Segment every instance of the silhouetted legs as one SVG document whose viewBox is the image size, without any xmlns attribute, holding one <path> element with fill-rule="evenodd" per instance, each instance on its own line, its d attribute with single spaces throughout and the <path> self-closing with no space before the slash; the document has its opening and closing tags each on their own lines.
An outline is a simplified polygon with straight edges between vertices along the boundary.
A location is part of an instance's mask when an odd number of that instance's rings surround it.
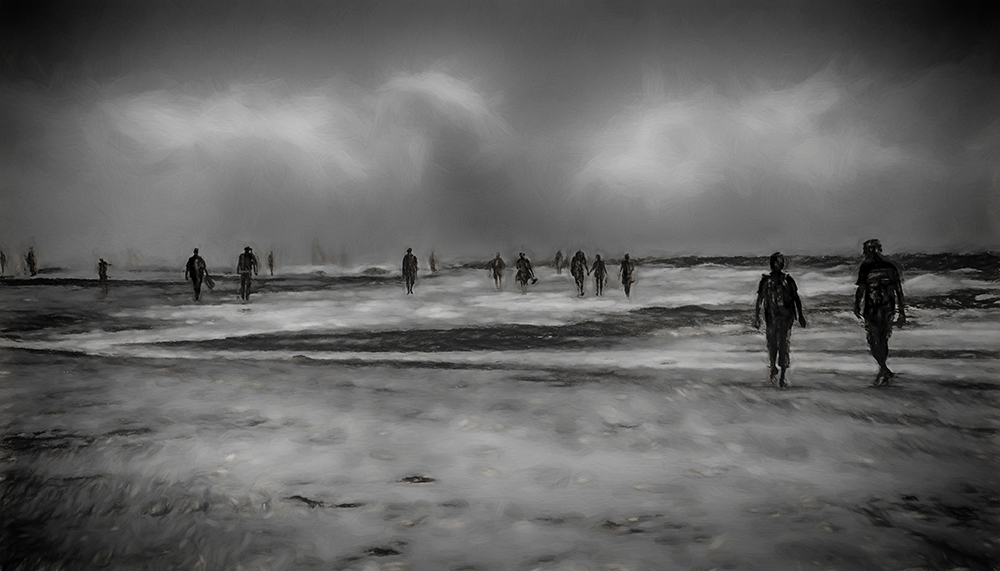
<svg viewBox="0 0 1000 571">
<path fill-rule="evenodd" d="M 578 274 L 579 275 L 574 275 L 575 281 L 578 291 L 578 296 L 585 296 L 584 289 L 585 284 L 584 279 L 584 275 Z"/>
<path fill-rule="evenodd" d="M 192 276 L 192 280 L 194 295 L 195 300 L 198 301 L 200 299 L 200 295 L 202 283 L 202 280 L 196 276 Z"/>
<path fill-rule="evenodd" d="M 893 314 L 886 309 L 880 308 L 865 316 L 865 327 L 868 344 L 872 355 L 879 365 L 879 371 L 872 385 L 879 386 L 886 385 L 895 374 L 887 366 L 889 351 L 888 341 L 891 335 Z"/>
<path fill-rule="evenodd" d="M 241 274 L 240 279 L 241 279 L 240 288 L 240 298 L 245 301 L 249 299 L 251 283 L 251 276 L 248 274 Z"/>
<path fill-rule="evenodd" d="M 769 379 L 771 383 L 783 388 L 787 385 L 785 378 L 787 369 L 790 363 L 789 349 L 790 345 L 790 338 L 793 320 L 788 319 L 766 325 L 766 335 L 770 369 L 770 375 Z M 780 378 L 777 378 L 779 365 L 780 367 Z"/>
</svg>

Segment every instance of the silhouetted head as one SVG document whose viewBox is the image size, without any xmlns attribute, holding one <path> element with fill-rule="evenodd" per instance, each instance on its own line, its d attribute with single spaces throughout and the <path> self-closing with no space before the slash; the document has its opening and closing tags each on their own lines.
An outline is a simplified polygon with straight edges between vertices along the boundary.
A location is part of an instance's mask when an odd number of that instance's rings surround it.
<svg viewBox="0 0 1000 571">
<path fill-rule="evenodd" d="M 412 253 L 412 248 L 407 248 L 407 250 L 406 250 L 408 254 L 411 253 Z"/>
<path fill-rule="evenodd" d="M 103 258 L 99 258 L 99 261 L 103 263 L 105 262 Z"/>
<path fill-rule="evenodd" d="M 624 256 L 625 260 L 629 260 L 630 258 L 628 253 L 627 252 Z"/>
<path fill-rule="evenodd" d="M 193 252 L 194 254 L 198 254 L 199 250 L 198 248 L 194 248 Z"/>
<path fill-rule="evenodd" d="M 496 258 L 500 258 L 501 257 L 501 253 L 499 252 L 496 253 Z"/>
<path fill-rule="evenodd" d="M 518 254 L 522 258 L 526 257 L 524 256 L 526 255 L 522 252 Z"/>
<path fill-rule="evenodd" d="M 252 251 L 252 249 L 248 246 L 244 248 L 244 252 L 246 252 L 248 253 Z"/>
<path fill-rule="evenodd" d="M 785 266 L 785 259 L 783 255 L 779 252 L 774 252 L 770 257 L 770 267 L 772 272 L 778 272 L 782 270 Z"/>
<path fill-rule="evenodd" d="M 584 255 L 583 252 L 578 250 L 576 254 L 575 255 L 579 257 L 582 257 Z"/>
<path fill-rule="evenodd" d="M 877 256 L 882 254 L 882 245 L 879 239 L 870 239 L 865 241 L 863 245 L 863 252 L 866 257 L 872 257 Z"/>
<path fill-rule="evenodd" d="M 600 261 L 601 260 L 601 256 L 599 254 L 595 256 L 596 260 Z"/>
</svg>

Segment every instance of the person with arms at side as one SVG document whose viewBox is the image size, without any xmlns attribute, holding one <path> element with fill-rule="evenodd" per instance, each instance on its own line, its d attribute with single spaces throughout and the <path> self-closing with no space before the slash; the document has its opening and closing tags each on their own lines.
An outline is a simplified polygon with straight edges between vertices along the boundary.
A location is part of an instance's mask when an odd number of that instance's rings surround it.
<svg viewBox="0 0 1000 571">
<path fill-rule="evenodd" d="M 414 286 L 417 273 L 417 257 L 412 252 L 412 248 L 407 248 L 406 252 L 407 252 L 402 261 L 402 271 L 407 290 L 407 295 L 413 294 L 413 286 Z"/>
<path fill-rule="evenodd" d="M 882 255 L 882 245 L 878 239 L 869 239 L 863 245 L 864 259 L 859 268 L 854 304 L 854 315 L 863 320 L 870 352 L 880 367 L 872 386 L 887 386 L 895 374 L 887 366 L 889 351 L 888 343 L 894 323 L 902 328 L 906 323 L 901 273 L 896 264 Z"/>
<path fill-rule="evenodd" d="M 258 269 L 258 261 L 255 255 L 252 251 L 251 247 L 247 246 L 242 254 L 238 256 L 237 272 L 240 277 L 240 285 L 239 298 L 245 301 L 249 300 L 251 285 L 252 281 L 251 274 L 257 275 Z"/>
<path fill-rule="evenodd" d="M 631 286 L 635 281 L 634 273 L 635 271 L 634 264 L 630 259 L 629 253 L 625 253 L 624 258 L 621 263 L 618 277 L 623 286 L 626 297 L 630 297 Z"/>
<path fill-rule="evenodd" d="M 502 289 L 502 283 L 503 273 L 506 267 L 505 263 L 501 256 L 500 252 L 497 252 L 495 258 L 489 262 L 487 268 L 490 272 L 495 284 L 497 290 Z"/>
<path fill-rule="evenodd" d="M 756 329 L 760 330 L 761 320 L 760 315 L 763 308 L 765 331 L 769 361 L 769 382 L 781 388 L 787 387 L 786 372 L 790 364 L 790 341 L 791 329 L 797 316 L 800 327 L 806 327 L 802 306 L 794 279 L 789 275 L 784 273 L 785 259 L 781 253 L 776 252 L 770 256 L 770 274 L 764 274 L 759 283 L 755 306 L 753 324 Z M 778 369 L 776 365 L 780 366 L 780 378 L 777 377 Z"/>
<path fill-rule="evenodd" d="M 26 264 L 31 276 L 37 275 L 37 258 L 32 246 L 29 249 L 25 257 Z"/>
<path fill-rule="evenodd" d="M 185 279 L 192 281 L 195 302 L 200 299 L 201 289 L 203 282 L 207 282 L 210 288 L 214 285 L 207 271 L 207 266 L 205 261 L 199 254 L 199 249 L 194 247 L 193 254 L 187 261 L 185 272 Z"/>
<path fill-rule="evenodd" d="M 99 284 L 103 293 L 106 295 L 108 292 L 108 268 L 111 264 L 107 262 L 101 257 L 98 264 Z"/>
</svg>

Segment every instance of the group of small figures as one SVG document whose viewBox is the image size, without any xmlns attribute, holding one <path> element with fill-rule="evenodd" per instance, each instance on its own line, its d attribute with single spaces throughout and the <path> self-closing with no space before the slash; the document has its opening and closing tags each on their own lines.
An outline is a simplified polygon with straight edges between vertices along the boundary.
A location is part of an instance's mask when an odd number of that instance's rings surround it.
<svg viewBox="0 0 1000 571">
<path fill-rule="evenodd" d="M 185 279 L 192 282 L 195 300 L 200 300 L 202 284 L 207 285 L 209 289 L 213 289 L 215 284 L 213 278 L 208 271 L 206 262 L 199 254 L 199 248 L 194 248 L 192 256 L 188 259 L 185 269 Z M 250 299 L 252 276 L 258 275 L 258 260 L 251 247 L 247 246 L 237 259 L 237 272 L 240 277 L 239 299 L 246 301 Z M 267 262 L 270 275 L 274 274 L 274 258 L 273 251 L 268 253 Z"/>
<path fill-rule="evenodd" d="M 886 386 L 895 374 L 887 366 L 889 340 L 893 325 L 903 326 L 906 322 L 900 271 L 896 264 L 882 256 L 882 245 L 878 239 L 865 241 L 863 248 L 864 260 L 860 265 L 854 302 L 854 314 L 864 322 L 869 347 L 880 368 L 873 385 Z M 760 329 L 762 312 L 769 359 L 769 382 L 780 388 L 787 387 L 786 372 L 790 362 L 789 349 L 792 325 L 797 321 L 801 327 L 807 327 L 795 279 L 783 272 L 786 260 L 779 251 L 770 256 L 770 273 L 763 275 L 758 285 L 753 322 L 755 328 Z M 577 251 L 569 265 L 579 296 L 583 296 L 586 275 L 594 275 L 596 296 L 603 295 L 608 276 L 607 266 L 598 254 L 590 267 L 583 251 Z M 202 284 L 214 289 L 214 280 L 208 271 L 206 263 L 195 248 L 185 267 L 185 279 L 192 282 L 195 300 L 200 300 Z M 258 272 L 258 259 L 248 245 L 237 258 L 237 272 L 240 277 L 239 298 L 249 301 L 252 279 Z M 522 251 L 515 263 L 515 279 L 524 294 L 529 286 L 538 282 L 530 261 Z M 413 293 L 418 266 L 416 257 L 408 247 L 401 266 L 408 296 Z M 627 252 L 621 261 L 618 276 L 628 297 L 635 279 L 635 266 Z M 497 289 L 501 289 L 506 264 L 498 252 L 487 266 Z M 107 293 L 109 264 L 101 257 L 98 266 L 99 281 L 103 292 Z M 37 259 L 33 248 L 29 248 L 24 260 L 32 277 L 37 274 Z M 553 261 L 558 275 L 562 273 L 563 255 L 560 250 Z M 0 250 L 0 276 L 6 271 L 7 261 L 5 254 Z M 267 262 L 270 274 L 274 272 L 274 254 L 269 252 Z M 433 253 L 429 259 L 432 272 L 436 271 L 436 259 Z"/>
<path fill-rule="evenodd" d="M 609 276 L 606 265 L 600 255 L 596 255 L 593 265 L 589 267 L 585 254 L 581 251 L 577 251 L 570 263 L 570 273 L 573 275 L 579 296 L 585 296 L 584 286 L 586 276 L 593 275 L 595 282 L 595 295 L 602 296 Z M 526 292 L 529 281 L 532 285 L 537 282 L 531 263 L 522 252 L 515 264 L 516 273 L 514 278 L 520 286 L 522 293 Z M 632 285 L 635 281 L 635 266 L 627 252 L 621 260 L 618 277 L 623 286 L 626 297 L 630 297 Z M 497 290 L 502 288 L 503 273 L 507 266 L 498 251 L 495 257 L 488 263 L 487 268 L 493 278 Z M 561 250 L 556 253 L 554 264 L 558 275 L 562 273 L 564 258 Z"/>
</svg>

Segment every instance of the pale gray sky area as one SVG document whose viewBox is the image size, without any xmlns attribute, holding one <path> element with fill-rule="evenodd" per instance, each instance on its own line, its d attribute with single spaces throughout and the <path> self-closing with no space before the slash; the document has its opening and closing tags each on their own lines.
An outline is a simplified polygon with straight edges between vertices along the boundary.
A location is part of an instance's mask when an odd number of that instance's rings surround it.
<svg viewBox="0 0 1000 571">
<path fill-rule="evenodd" d="M 43 265 L 90 265 L 99 257 L 125 263 L 129 249 L 142 264 L 180 264 L 197 245 L 210 263 L 227 264 L 248 244 L 261 254 L 273 248 L 283 263 L 308 263 L 314 243 L 330 261 L 397 260 L 409 245 L 425 260 L 432 247 L 443 260 L 487 259 L 497 251 L 550 258 L 556 250 L 642 255 L 812 253 L 859 253 L 863 239 L 881 237 L 887 252 L 981 251 L 1000 248 L 1000 6 L 990 2 L 592 2 L 546 1 L 444 2 L 92 2 L 0 2 L 0 249 L 18 254 L 33 244 Z"/>
</svg>

